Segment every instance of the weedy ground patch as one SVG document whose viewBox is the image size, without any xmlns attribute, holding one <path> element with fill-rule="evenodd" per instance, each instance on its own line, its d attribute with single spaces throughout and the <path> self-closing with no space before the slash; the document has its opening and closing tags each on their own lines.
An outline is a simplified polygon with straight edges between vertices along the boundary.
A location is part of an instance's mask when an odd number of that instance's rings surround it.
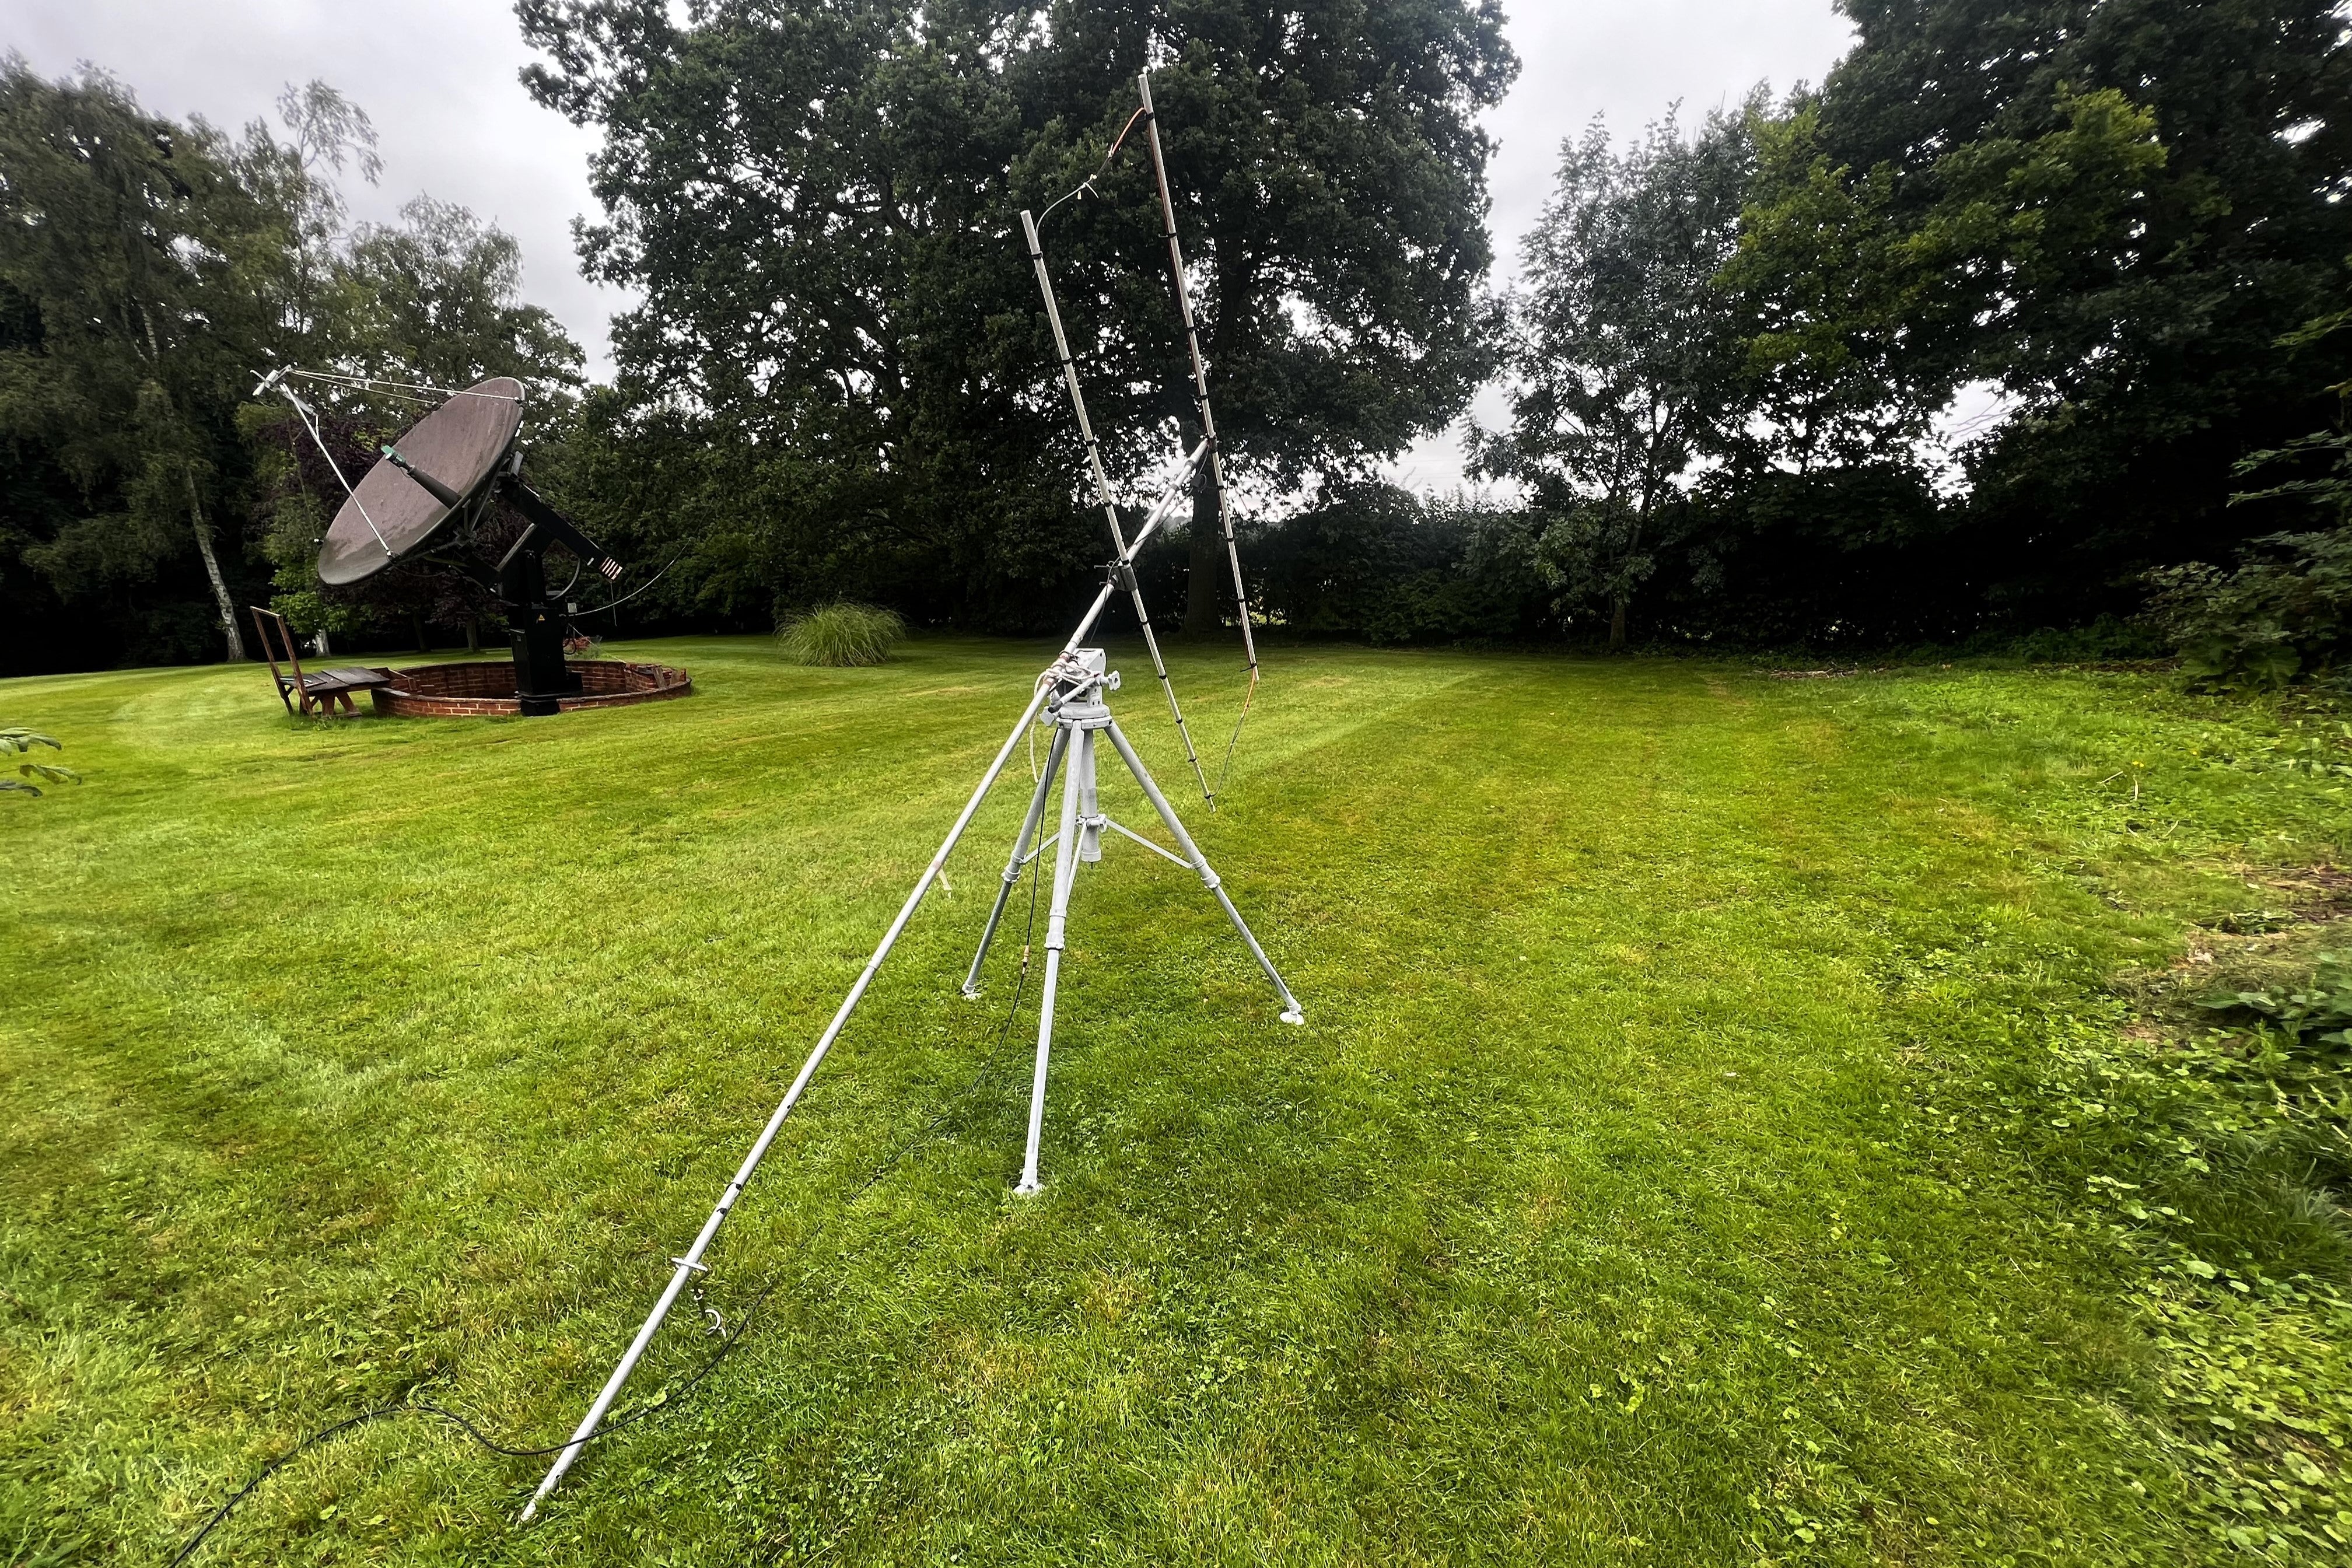
<svg viewBox="0 0 2352 1568">
<path fill-rule="evenodd" d="M 1021 943 L 1001 942 L 982 1003 L 954 995 L 1021 800 L 995 800 L 719 1244 L 708 1300 L 731 1322 L 772 1281 L 760 1322 L 709 1381 L 590 1452 L 541 1524 L 506 1526 L 536 1474 L 421 1419 L 360 1429 L 278 1474 L 205 1548 L 213 1562 L 2087 1563 L 2342 1559 L 2349 1535 L 2343 1075 L 2261 1022 L 2198 1006 L 2213 989 L 2292 983 L 2341 930 L 2348 752 L 2334 716 L 2179 695 L 2142 674 L 1912 668 L 1792 682 L 1742 664 L 1276 649 L 1222 810 L 1189 817 L 1308 1012 L 1291 1031 L 1197 883 L 1129 846 L 1080 881 L 1039 1198 L 1016 1200 L 1026 1040 L 996 1046 Z M 633 648 L 694 671 L 690 700 L 542 721 L 291 723 L 250 669 L 145 670 L 0 683 L 0 720 L 58 736 L 87 784 L 5 804 L 0 944 L 0 1542 L 13 1562 L 151 1563 L 300 1434 L 380 1401 L 430 1395 L 509 1438 L 564 1436 L 1026 695 L 1037 648 L 923 637 L 877 668 L 796 668 L 756 638 Z M 1177 658 L 1196 733 L 1220 735 L 1240 697 L 1231 658 Z M 1130 687 L 1120 707 L 1172 795 L 1186 773 L 1152 692 Z M 649 1394 L 709 1353 L 684 1312 L 638 1376 Z M 936 1133 L 854 1202 L 843 1194 L 947 1104 Z"/>
</svg>

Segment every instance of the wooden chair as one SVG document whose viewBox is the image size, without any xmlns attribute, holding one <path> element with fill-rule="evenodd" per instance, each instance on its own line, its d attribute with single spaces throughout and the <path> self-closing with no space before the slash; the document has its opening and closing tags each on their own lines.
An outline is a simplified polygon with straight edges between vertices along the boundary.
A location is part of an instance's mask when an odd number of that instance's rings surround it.
<svg viewBox="0 0 2352 1568">
<path fill-rule="evenodd" d="M 301 667 L 290 627 L 279 613 L 252 605 L 250 611 L 280 698 L 289 714 L 337 716 L 336 704 L 341 704 L 341 716 L 355 715 L 351 693 L 390 684 L 394 678 L 388 668 L 346 667 L 306 673 Z M 290 673 L 279 666 L 280 647 Z"/>
</svg>

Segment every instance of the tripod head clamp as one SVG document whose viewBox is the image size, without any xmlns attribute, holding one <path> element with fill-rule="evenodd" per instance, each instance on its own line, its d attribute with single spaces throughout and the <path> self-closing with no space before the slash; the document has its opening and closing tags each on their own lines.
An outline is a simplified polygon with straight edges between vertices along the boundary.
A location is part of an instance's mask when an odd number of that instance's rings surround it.
<svg viewBox="0 0 2352 1568">
<path fill-rule="evenodd" d="M 1119 672 L 1108 669 L 1106 651 L 1100 648 L 1076 648 L 1066 653 L 1040 677 L 1053 686 L 1040 721 L 1055 722 L 1063 708 L 1099 708 L 1102 693 L 1119 689 Z"/>
</svg>

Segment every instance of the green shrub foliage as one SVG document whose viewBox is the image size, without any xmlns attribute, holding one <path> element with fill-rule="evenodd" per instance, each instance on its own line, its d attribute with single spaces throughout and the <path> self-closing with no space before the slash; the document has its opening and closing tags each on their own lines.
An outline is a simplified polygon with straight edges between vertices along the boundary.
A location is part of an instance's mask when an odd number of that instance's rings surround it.
<svg viewBox="0 0 2352 1568">
<path fill-rule="evenodd" d="M 2194 683 L 2225 689 L 2273 689 L 2300 679 L 2342 672 L 2352 631 L 2352 528 L 2308 533 L 2272 535 L 2257 541 L 2232 572 L 2197 563 L 2150 574 L 2158 591 L 2149 614 L 2181 652 L 2184 671 Z"/>
<path fill-rule="evenodd" d="M 2276 687 L 2300 678 L 2339 674 L 2346 667 L 2352 626 L 2352 378 L 2327 388 L 2339 403 L 2336 426 L 2248 456 L 2234 466 L 2240 475 L 2266 474 L 2274 479 L 2267 488 L 2231 498 L 2238 504 L 2292 502 L 2315 507 L 2336 523 L 2330 530 L 2268 535 L 2252 541 L 2231 573 L 2198 563 L 2152 572 L 2150 617 L 2173 637 L 2192 681 L 2218 687 Z M 2352 309 L 2316 317 L 2281 341 L 2298 350 L 2352 337 Z"/>
<path fill-rule="evenodd" d="M 2204 1005 L 2224 1015 L 2252 1016 L 2265 1021 L 2276 1035 L 2296 1047 L 2316 1046 L 2342 1061 L 2352 1061 L 2352 952 L 2321 954 L 2313 978 L 2301 987 L 2228 991 L 2207 999 Z"/>
</svg>

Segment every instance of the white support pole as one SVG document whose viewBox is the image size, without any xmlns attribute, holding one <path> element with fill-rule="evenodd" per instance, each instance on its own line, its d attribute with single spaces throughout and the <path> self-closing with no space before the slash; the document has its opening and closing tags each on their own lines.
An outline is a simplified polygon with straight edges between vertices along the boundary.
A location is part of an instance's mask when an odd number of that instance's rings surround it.
<svg viewBox="0 0 2352 1568">
<path fill-rule="evenodd" d="M 1076 416 L 1098 503 L 1103 509 L 1116 552 L 1124 558 L 1128 550 L 1097 441 L 1094 434 L 1043 253 L 1039 231 L 1031 212 L 1024 208 L 1020 215 L 1026 247 L 1042 294 L 1058 362 Z"/>
<path fill-rule="evenodd" d="M 1065 947 L 1068 905 L 1078 861 L 1076 824 L 1082 787 L 1079 776 L 1080 758 L 1066 755 L 1053 890 L 1045 945 L 1045 961 L 1040 994 L 1040 1016 L 1024 1167 L 1015 1193 L 1027 1195 L 1041 1190 L 1039 1169 L 1045 1102 L 1060 966 Z M 1092 742 L 1091 732 L 1082 732 L 1070 750 L 1074 752 Z"/>
<path fill-rule="evenodd" d="M 1028 705 L 772 1116 L 686 1254 L 675 1260 L 676 1268 L 664 1291 L 572 1437 L 560 1453 L 517 1522 L 530 1521 L 541 1501 L 550 1495 L 598 1427 L 692 1275 L 702 1268 L 701 1259 L 761 1163 L 789 1114 L 834 1044 L 887 957 L 1053 688 L 1041 681 Z"/>
</svg>

